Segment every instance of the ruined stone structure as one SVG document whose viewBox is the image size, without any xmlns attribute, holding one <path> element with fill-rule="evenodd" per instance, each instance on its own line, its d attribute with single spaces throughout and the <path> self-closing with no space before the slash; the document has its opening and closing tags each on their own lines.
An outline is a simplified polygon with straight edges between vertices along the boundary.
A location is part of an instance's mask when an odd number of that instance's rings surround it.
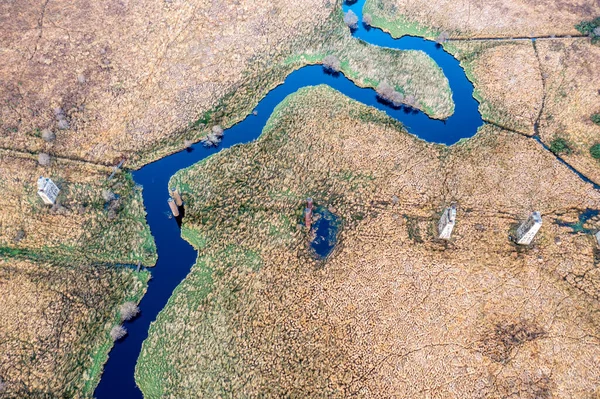
<svg viewBox="0 0 600 399">
<path fill-rule="evenodd" d="M 179 215 L 179 210 L 176 204 L 172 198 L 169 198 L 168 200 L 168 204 L 172 212 L 173 216 L 178 217 Z"/>
<path fill-rule="evenodd" d="M 304 212 L 305 220 L 305 224 L 308 230 L 310 230 L 312 223 L 313 207 L 313 203 L 312 198 L 307 198 L 307 205 Z"/>
<path fill-rule="evenodd" d="M 447 240 L 451 238 L 450 237 L 454 227 L 456 219 L 456 206 L 457 205 L 453 204 L 449 207 L 445 208 L 443 213 L 440 219 L 438 224 L 438 228 L 439 238 Z"/>
<path fill-rule="evenodd" d="M 40 176 L 37 182 L 38 188 L 38 195 L 43 199 L 44 203 L 52 205 L 56 203 L 56 199 L 60 191 L 60 190 L 56 185 L 51 179 Z"/>
<path fill-rule="evenodd" d="M 183 205 L 183 201 L 178 191 L 174 189 L 171 193 L 174 200 L 177 206 L 179 207 Z"/>
<path fill-rule="evenodd" d="M 540 228 L 542 224 L 542 220 L 540 212 L 534 211 L 529 217 L 526 221 L 521 224 L 517 230 L 516 242 L 520 245 L 529 245 L 537 233 Z"/>
</svg>

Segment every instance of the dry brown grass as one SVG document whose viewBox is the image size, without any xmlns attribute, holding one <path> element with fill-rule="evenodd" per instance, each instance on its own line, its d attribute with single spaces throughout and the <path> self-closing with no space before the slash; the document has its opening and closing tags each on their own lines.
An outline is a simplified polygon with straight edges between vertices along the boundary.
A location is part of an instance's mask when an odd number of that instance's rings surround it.
<svg viewBox="0 0 600 399">
<path fill-rule="evenodd" d="M 540 136 L 545 143 L 550 144 L 555 138 L 560 137 L 566 139 L 573 151 L 571 154 L 563 154 L 564 158 L 577 169 L 596 182 L 600 182 L 600 162 L 591 157 L 589 149 L 593 144 L 600 143 L 600 127 L 589 120 L 592 114 L 600 112 L 600 72 L 597 67 L 600 63 L 600 47 L 591 44 L 588 39 L 561 40 L 537 41 L 537 46 L 545 79 L 545 97 L 544 111 L 540 120 Z"/>
<path fill-rule="evenodd" d="M 541 70 L 532 43 L 527 41 L 466 41 L 447 43 L 445 48 L 458 58 L 468 77 L 474 84 L 476 97 L 480 102 L 479 108 L 484 120 L 528 134 L 534 134 L 534 124 L 538 117 L 542 105 L 543 93 L 543 86 Z"/>
<path fill-rule="evenodd" d="M 89 262 L 130 263 L 142 262 L 152 266 L 156 260 L 156 250 L 146 221 L 141 192 L 127 176 L 121 173 L 117 174 L 113 180 L 107 181 L 110 169 L 89 164 L 55 159 L 49 167 L 39 166 L 35 156 L 0 150 L 0 184 L 2 191 L 0 198 L 0 248 L 3 254 L 19 254 L 31 258 L 41 257 L 67 258 Z M 54 207 L 44 204 L 37 194 L 37 178 L 42 175 L 50 178 L 62 188 L 58 200 L 59 205 Z M 120 197 L 115 219 L 111 219 L 101 192 L 109 187 Z"/>
<path fill-rule="evenodd" d="M 418 32 L 434 39 L 440 31 L 445 31 L 452 38 L 503 37 L 532 37 L 556 35 L 577 35 L 580 33 L 574 28 L 576 24 L 593 16 L 600 15 L 600 6 L 598 2 L 582 0 L 541 1 L 531 0 L 508 0 L 481 1 L 471 0 L 459 2 L 449 0 L 433 1 L 419 0 L 367 0 L 366 8 L 373 18 L 373 25 L 383 27 L 396 36 Z"/>
<path fill-rule="evenodd" d="M 177 174 L 172 182 L 186 197 L 185 237 L 200 249 L 198 262 L 151 328 L 135 374 L 147 398 L 204 397 L 403 397 L 411 398 L 518 397 L 581 397 L 597 394 L 600 385 L 596 360 L 600 354 L 597 319 L 600 279 L 594 260 L 595 244 L 592 236 L 570 234 L 570 229 L 551 223 L 560 214 L 576 216 L 577 210 L 597 205 L 600 195 L 531 139 L 486 126 L 474 138 L 450 148 L 427 144 L 401 131 L 395 122 L 324 87 L 301 91 L 281 104 L 259 141 L 230 149 Z M 304 199 L 310 195 L 317 205 L 332 206 L 344 222 L 335 253 L 324 263 L 313 260 L 306 249 L 307 234 L 298 226 Z M 541 210 L 545 222 L 532 248 L 518 248 L 508 241 L 509 228 L 534 209 Z M 439 243 L 432 235 L 439 211 L 452 200 L 459 203 L 458 223 L 450 243 Z"/>
<path fill-rule="evenodd" d="M 83 0 L 47 2 L 29 0 L 21 2 L 5 1 L 0 6 L 0 73 L 2 108 L 0 146 L 37 151 L 42 144 L 36 137 L 42 129 L 49 128 L 57 132 L 55 151 L 65 156 L 81 157 L 95 162 L 110 163 L 123 154 L 131 155 L 153 146 L 182 129 L 218 104 L 226 95 L 248 79 L 246 71 L 251 63 L 269 64 L 289 49 L 291 42 L 310 35 L 313 30 L 327 21 L 334 5 L 325 0 L 310 0 L 299 3 L 281 1 L 267 2 L 248 0 L 238 3 L 202 0 L 193 1 L 125 2 L 113 0 L 101 4 Z M 61 108 L 70 124 L 70 130 L 58 130 L 58 121 L 53 110 L 57 107 Z"/>
<path fill-rule="evenodd" d="M 128 299 L 139 300 L 145 288 L 145 284 L 133 270 L 96 266 L 77 266 L 66 264 L 0 259 L 0 326 L 0 377 L 6 384 L 6 390 L 1 398 L 76 398 L 91 397 L 102 364 L 107 354 L 110 328 L 115 323 L 119 304 Z"/>
</svg>

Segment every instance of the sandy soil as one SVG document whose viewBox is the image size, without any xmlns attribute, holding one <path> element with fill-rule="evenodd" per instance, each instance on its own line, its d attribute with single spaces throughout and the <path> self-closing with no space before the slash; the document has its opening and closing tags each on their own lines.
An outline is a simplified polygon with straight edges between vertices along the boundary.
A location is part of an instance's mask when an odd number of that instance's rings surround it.
<svg viewBox="0 0 600 399">
<path fill-rule="evenodd" d="M 597 205 L 600 194 L 582 181 L 532 139 L 486 125 L 473 139 L 449 148 L 427 144 L 403 132 L 395 122 L 322 86 L 293 96 L 281 105 L 259 141 L 227 150 L 176 175 L 171 182 L 183 190 L 187 206 L 183 236 L 200 250 L 198 262 L 151 328 L 135 376 L 147 397 L 276 397 L 453 398 L 473 397 L 506 398 L 593 397 L 599 393 L 599 324 L 594 316 L 599 310 L 600 278 L 596 264 L 596 245 L 593 237 L 554 223 L 556 219 L 574 221 L 580 211 Z M 341 217 L 343 224 L 336 250 L 325 262 L 314 260 L 307 247 L 309 235 L 300 224 L 304 200 L 309 196 Z M 517 247 L 509 241 L 510 230 L 533 210 L 540 210 L 545 222 L 532 247 Z M 434 230 L 441 210 L 454 200 L 458 205 L 458 223 L 450 243 L 435 240 Z M 589 227 L 600 226 L 595 218 Z"/>
</svg>

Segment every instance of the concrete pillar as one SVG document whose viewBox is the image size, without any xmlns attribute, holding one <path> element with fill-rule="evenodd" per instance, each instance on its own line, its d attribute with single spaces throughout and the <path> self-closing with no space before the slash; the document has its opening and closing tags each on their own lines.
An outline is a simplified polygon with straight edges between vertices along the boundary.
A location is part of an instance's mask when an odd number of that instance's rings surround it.
<svg viewBox="0 0 600 399">
<path fill-rule="evenodd" d="M 529 217 L 526 221 L 521 224 L 517 230 L 516 240 L 517 244 L 522 245 L 529 245 L 539 230 L 542 224 L 542 220 L 540 212 L 534 211 Z"/>
<path fill-rule="evenodd" d="M 443 239 L 447 240 L 450 239 L 455 223 L 456 219 L 456 206 L 457 205 L 453 204 L 449 207 L 445 208 L 443 213 L 439 221 L 438 225 L 438 229 L 439 239 Z"/>
<path fill-rule="evenodd" d="M 178 208 L 176 204 L 171 197 L 170 199 L 169 197 L 168 202 L 169 206 L 172 212 L 173 216 L 177 217 L 179 216 L 179 212 Z"/>
<path fill-rule="evenodd" d="M 181 197 L 177 190 L 172 190 L 172 197 L 175 201 L 175 202 L 178 207 L 183 205 L 183 202 Z"/>
</svg>

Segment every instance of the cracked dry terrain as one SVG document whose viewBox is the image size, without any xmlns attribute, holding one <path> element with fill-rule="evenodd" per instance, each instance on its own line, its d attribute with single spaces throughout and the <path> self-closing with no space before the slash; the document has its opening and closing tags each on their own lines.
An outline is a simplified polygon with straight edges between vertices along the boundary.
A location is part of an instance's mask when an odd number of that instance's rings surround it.
<svg viewBox="0 0 600 399">
<path fill-rule="evenodd" d="M 418 96 L 418 108 L 439 119 L 451 115 L 454 106 L 446 77 L 432 59 L 420 51 L 394 51 L 365 46 L 352 38 L 342 21 L 340 1 L 317 0 L 298 2 L 244 0 L 240 2 L 202 0 L 145 2 L 119 1 L 11 0 L 0 2 L 0 183 L 0 283 L 12 291 L 3 291 L 1 306 L 5 320 L 28 320 L 32 329 L 21 331 L 8 322 L 0 324 L 0 361 L 0 394 L 9 397 L 91 397 L 112 344 L 108 332 L 118 321 L 116 310 L 122 300 L 140 300 L 147 278 L 146 274 L 106 268 L 117 263 L 154 265 L 157 253 L 145 219 L 141 193 L 128 174 L 119 173 L 108 183 L 109 167 L 126 157 L 126 167 L 134 168 L 183 148 L 186 140 L 198 141 L 215 123 L 227 127 L 249 113 L 264 94 L 295 68 L 320 61 L 328 54 L 335 54 L 342 62 L 342 71 L 360 86 L 374 86 L 384 79 L 404 93 Z M 36 180 L 41 175 L 52 178 L 62 190 L 56 207 L 43 206 L 36 192 Z M 35 277 L 35 284 L 22 284 L 25 265 L 52 273 L 52 287 Z M 103 294 L 108 298 L 97 301 L 95 310 L 71 302 Z M 50 155 L 49 166 L 37 165 L 37 155 L 42 152 Z M 47 307 L 60 316 L 60 323 L 49 325 Z M 102 199 L 105 189 L 117 195 L 116 199 Z M 140 281 L 143 286 L 132 295 L 129 288 Z M 102 277 L 86 280 L 86 276 L 98 273 Z M 364 62 L 367 51 L 373 62 Z M 51 131 L 56 139 L 45 141 Z M 73 278 L 72 269 L 83 275 Z M 59 349 L 47 345 L 59 342 Z M 386 68 L 393 62 L 398 68 Z"/>
<path fill-rule="evenodd" d="M 384 114 L 357 103 L 325 86 L 303 89 L 287 98 L 276 110 L 258 141 L 233 147 L 176 174 L 170 183 L 184 193 L 186 203 L 183 236 L 199 249 L 198 261 L 152 326 L 136 368 L 137 381 L 147 398 L 217 397 L 512 398 L 595 398 L 600 392 L 598 359 L 600 355 L 599 320 L 600 279 L 594 238 L 554 223 L 555 219 L 574 221 L 581 210 L 598 205 L 600 194 L 531 139 L 486 124 L 475 137 L 450 148 L 421 142 Z M 306 196 L 339 215 L 343 222 L 335 252 L 325 261 L 314 261 L 307 247 L 308 234 L 300 223 Z M 541 210 L 545 223 L 531 247 L 517 247 L 508 240 L 510 230 L 534 209 Z M 440 211 L 452 201 L 458 202 L 458 223 L 449 243 L 435 240 L 434 232 Z"/>
<path fill-rule="evenodd" d="M 600 112 L 600 76 L 596 67 L 600 62 L 600 46 L 592 45 L 587 38 L 540 39 L 533 44 L 529 41 L 497 41 L 451 42 L 444 46 L 458 58 L 475 87 L 475 95 L 481 101 L 480 110 L 484 120 L 529 135 L 537 134 L 548 147 L 557 139 L 564 139 L 569 149 L 558 154 L 573 167 L 595 182 L 600 182 L 600 163 L 590 155 L 590 147 L 600 142 L 600 126 L 592 122 L 591 115 Z"/>
</svg>

